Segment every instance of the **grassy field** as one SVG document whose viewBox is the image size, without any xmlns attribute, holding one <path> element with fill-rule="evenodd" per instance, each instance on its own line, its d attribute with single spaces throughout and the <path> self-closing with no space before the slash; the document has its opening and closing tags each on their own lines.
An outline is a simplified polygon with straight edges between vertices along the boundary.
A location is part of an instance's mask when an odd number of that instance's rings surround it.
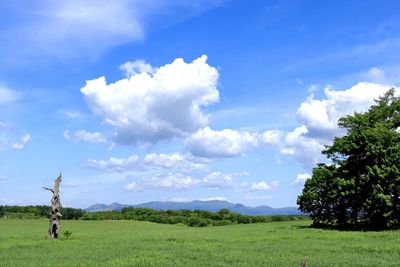
<svg viewBox="0 0 400 267">
<path fill-rule="evenodd" d="M 74 232 L 69 240 L 63 238 L 56 240 L 44 240 L 47 227 L 47 220 L 7 220 L 0 220 L 0 266 L 247 266 L 300 266 L 301 259 L 306 256 L 310 266 L 400 266 L 400 231 L 374 232 L 344 232 L 307 228 L 311 221 L 300 221 L 198 228 L 191 228 L 183 226 L 154 224 L 146 222 L 126 221 L 62 221 L 62 231 L 68 230 Z"/>
</svg>

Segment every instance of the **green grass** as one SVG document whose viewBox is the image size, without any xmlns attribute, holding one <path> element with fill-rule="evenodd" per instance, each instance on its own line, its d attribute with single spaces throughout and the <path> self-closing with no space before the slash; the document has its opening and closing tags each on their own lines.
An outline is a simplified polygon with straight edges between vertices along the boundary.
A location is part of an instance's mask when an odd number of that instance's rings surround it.
<svg viewBox="0 0 400 267">
<path fill-rule="evenodd" d="M 146 266 L 300 266 L 301 259 L 306 256 L 310 266 L 400 266 L 400 231 L 372 232 L 345 232 L 307 228 L 311 221 L 298 221 L 199 228 L 191 228 L 183 226 L 154 224 L 146 222 L 126 221 L 62 221 L 62 231 L 68 230 L 73 233 L 69 239 L 48 240 L 44 239 L 48 224 L 47 220 L 18 220 L 6 219 L 0 221 L 0 266 Z"/>
</svg>

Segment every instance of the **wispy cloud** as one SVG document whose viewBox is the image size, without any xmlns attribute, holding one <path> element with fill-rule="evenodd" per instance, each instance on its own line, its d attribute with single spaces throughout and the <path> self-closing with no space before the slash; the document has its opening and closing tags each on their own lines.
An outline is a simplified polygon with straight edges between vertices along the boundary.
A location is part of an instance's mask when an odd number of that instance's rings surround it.
<svg viewBox="0 0 400 267">
<path fill-rule="evenodd" d="M 61 1 L 40 0 L 36 1 L 25 1 L 23 4 L 17 1 L 13 3 L 0 2 L 0 8 L 3 14 L 7 14 L 0 30 L 0 55 L 3 59 L 8 58 L 18 59 L 37 58 L 45 56 L 64 59 L 82 56 L 92 58 L 97 56 L 111 47 L 123 43 L 139 41 L 145 39 L 145 31 L 151 31 L 153 27 L 160 27 L 164 24 L 173 24 L 217 5 L 224 1 L 198 0 L 187 1 L 183 0 L 149 0 L 145 1 L 125 0 L 110 1 L 106 0 L 71 0 Z"/>
<path fill-rule="evenodd" d="M 60 113 L 59 114 L 63 116 L 64 117 L 71 119 L 79 119 L 83 117 L 84 116 L 80 111 L 68 110 L 62 110 L 58 112 Z"/>
<path fill-rule="evenodd" d="M 31 141 L 31 136 L 28 134 L 23 135 L 20 139 L 20 142 L 14 143 L 12 146 L 13 148 L 17 150 L 21 150 L 24 149 L 25 145 L 29 142 Z"/>
<path fill-rule="evenodd" d="M 4 104 L 16 101 L 19 97 L 19 94 L 16 92 L 6 87 L 0 85 L 0 104 Z"/>
<path fill-rule="evenodd" d="M 89 132 L 84 130 L 80 130 L 73 132 L 75 133 L 70 133 L 67 129 L 63 135 L 66 140 L 74 142 L 83 141 L 89 142 L 92 143 L 103 143 L 107 142 L 107 141 L 106 137 L 102 134 L 98 132 Z"/>
<path fill-rule="evenodd" d="M 357 61 L 361 61 L 369 58 L 373 56 L 379 56 L 379 58 L 386 58 L 391 59 L 398 58 L 397 56 L 400 49 L 400 38 L 393 37 L 386 39 L 380 41 L 356 45 L 352 47 L 338 51 L 331 51 L 328 53 L 313 57 L 307 60 L 302 59 L 301 62 L 293 63 L 287 66 L 282 70 L 287 71 L 297 70 L 305 67 L 318 65 L 323 63 L 334 62 L 338 62 L 353 59 Z"/>
</svg>

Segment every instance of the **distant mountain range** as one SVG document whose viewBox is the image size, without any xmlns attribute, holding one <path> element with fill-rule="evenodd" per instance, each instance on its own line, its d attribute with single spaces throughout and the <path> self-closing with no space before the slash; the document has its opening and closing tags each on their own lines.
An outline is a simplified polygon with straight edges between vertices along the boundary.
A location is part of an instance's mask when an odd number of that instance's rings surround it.
<svg viewBox="0 0 400 267">
<path fill-rule="evenodd" d="M 113 211 L 117 211 L 121 210 L 126 207 L 143 208 L 149 208 L 157 210 L 179 210 L 183 209 L 192 210 L 205 210 L 214 212 L 224 208 L 228 209 L 233 212 L 237 212 L 246 215 L 299 215 L 303 214 L 295 207 L 274 208 L 265 205 L 256 207 L 250 207 L 240 204 L 235 204 L 225 201 L 215 200 L 207 201 L 203 201 L 195 200 L 197 201 L 185 202 L 170 202 L 172 201 L 162 202 L 156 201 L 134 205 L 129 205 L 117 203 L 115 202 L 109 205 L 103 204 L 95 204 L 85 209 L 85 210 L 89 212 L 102 211 L 112 210 Z"/>
</svg>

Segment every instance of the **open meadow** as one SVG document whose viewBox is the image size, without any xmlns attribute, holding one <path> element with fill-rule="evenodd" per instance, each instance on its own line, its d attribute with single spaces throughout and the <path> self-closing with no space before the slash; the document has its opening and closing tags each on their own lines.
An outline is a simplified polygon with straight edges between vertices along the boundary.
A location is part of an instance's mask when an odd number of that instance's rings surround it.
<svg viewBox="0 0 400 267">
<path fill-rule="evenodd" d="M 166 225 L 133 221 L 62 221 L 62 232 L 67 230 L 73 232 L 69 240 L 63 236 L 57 240 L 45 240 L 48 223 L 46 219 L 2 219 L 0 223 L 0 266 L 299 266 L 303 257 L 308 257 L 308 266 L 400 266 L 400 231 L 368 232 L 357 232 L 326 230 L 309 228 L 311 221 L 296 221 L 195 228 L 178 225 Z"/>
</svg>

